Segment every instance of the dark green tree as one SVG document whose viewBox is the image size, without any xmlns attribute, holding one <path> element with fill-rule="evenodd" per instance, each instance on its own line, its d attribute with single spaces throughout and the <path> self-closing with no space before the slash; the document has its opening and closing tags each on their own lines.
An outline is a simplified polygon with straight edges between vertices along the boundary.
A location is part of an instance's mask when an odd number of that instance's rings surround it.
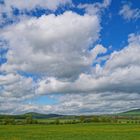
<svg viewBox="0 0 140 140">
<path fill-rule="evenodd" d="M 80 116 L 80 121 L 82 124 L 85 120 L 85 116 Z"/>
</svg>

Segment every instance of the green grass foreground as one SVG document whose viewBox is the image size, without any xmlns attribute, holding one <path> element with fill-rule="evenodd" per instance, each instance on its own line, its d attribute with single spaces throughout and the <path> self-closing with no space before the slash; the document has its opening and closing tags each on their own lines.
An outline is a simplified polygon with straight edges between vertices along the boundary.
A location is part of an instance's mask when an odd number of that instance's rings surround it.
<svg viewBox="0 0 140 140">
<path fill-rule="evenodd" d="M 140 140 L 140 125 L 138 124 L 98 124 L 93 123 L 89 124 L 75 124 L 55 125 L 6 125 L 0 126 L 0 140 Z"/>
</svg>

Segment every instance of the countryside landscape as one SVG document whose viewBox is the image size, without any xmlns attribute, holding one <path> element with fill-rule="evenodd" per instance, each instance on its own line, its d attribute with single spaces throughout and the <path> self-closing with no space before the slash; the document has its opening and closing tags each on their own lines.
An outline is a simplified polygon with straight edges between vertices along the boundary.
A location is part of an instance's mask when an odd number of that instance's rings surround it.
<svg viewBox="0 0 140 140">
<path fill-rule="evenodd" d="M 0 0 L 0 140 L 140 140 L 140 0 Z"/>
<path fill-rule="evenodd" d="M 136 140 L 140 139 L 140 111 L 138 108 L 137 110 L 133 110 L 117 114 L 103 115 L 94 116 L 96 115 L 85 116 L 77 116 L 50 114 L 40 114 L 33 112 L 28 113 L 20 115 L 1 115 L 0 118 L 0 139 L 5 140 L 9 139 L 10 140 L 44 140 L 44 139 L 51 140 L 56 140 L 54 139 L 60 140 L 64 139 L 83 140 L 92 140 L 90 139 L 100 140 L 104 139 L 105 140 L 109 140 L 110 138 L 113 140 L 120 140 L 124 139 L 131 140 Z"/>
</svg>

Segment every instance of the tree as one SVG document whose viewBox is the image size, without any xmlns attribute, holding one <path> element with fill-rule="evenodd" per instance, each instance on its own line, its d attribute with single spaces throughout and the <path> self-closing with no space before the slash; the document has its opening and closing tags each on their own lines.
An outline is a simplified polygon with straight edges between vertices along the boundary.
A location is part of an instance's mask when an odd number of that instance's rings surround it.
<svg viewBox="0 0 140 140">
<path fill-rule="evenodd" d="M 85 120 L 85 116 L 80 116 L 80 122 L 82 122 L 82 124 Z"/>
<path fill-rule="evenodd" d="M 59 119 L 56 119 L 55 121 L 55 125 L 56 123 L 57 125 L 61 123 L 60 122 Z"/>
<path fill-rule="evenodd" d="M 92 120 L 94 122 L 100 122 L 100 120 L 98 116 L 94 116 Z"/>
<path fill-rule="evenodd" d="M 33 119 L 31 114 L 30 116 L 26 117 L 26 119 L 25 123 L 28 124 L 32 124 L 33 123 Z"/>
<path fill-rule="evenodd" d="M 15 124 L 15 122 L 14 118 L 11 118 L 7 116 L 8 117 L 5 117 L 4 121 L 3 119 L 3 124 L 8 125 L 13 124 L 11 125 Z"/>
</svg>

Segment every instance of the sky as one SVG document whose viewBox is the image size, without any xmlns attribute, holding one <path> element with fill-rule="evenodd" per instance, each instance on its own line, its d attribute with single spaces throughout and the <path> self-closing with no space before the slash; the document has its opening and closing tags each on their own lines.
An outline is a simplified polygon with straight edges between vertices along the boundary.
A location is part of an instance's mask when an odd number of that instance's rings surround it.
<svg viewBox="0 0 140 140">
<path fill-rule="evenodd" d="M 20 114 L 28 112 L 35 112 L 49 114 L 49 113 L 62 114 L 73 114 L 77 115 L 84 114 L 105 114 L 116 113 L 140 108 L 140 0 L 64 0 L 0 0 L 0 114 Z"/>
</svg>

